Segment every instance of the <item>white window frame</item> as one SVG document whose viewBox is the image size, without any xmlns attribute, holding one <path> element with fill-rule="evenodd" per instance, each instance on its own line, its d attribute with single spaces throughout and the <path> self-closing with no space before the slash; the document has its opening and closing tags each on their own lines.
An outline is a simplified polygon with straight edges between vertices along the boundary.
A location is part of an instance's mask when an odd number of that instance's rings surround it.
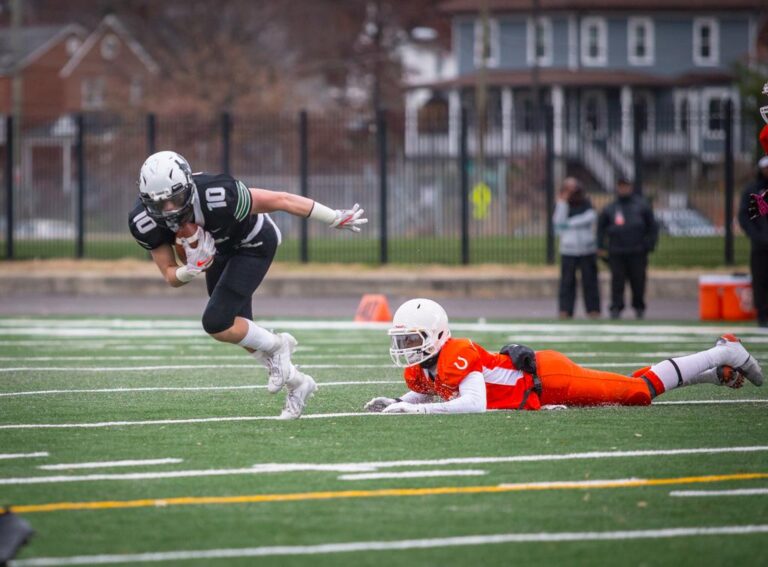
<svg viewBox="0 0 768 567">
<path fill-rule="evenodd" d="M 81 86 L 81 106 L 83 110 L 99 110 L 105 108 L 105 99 L 106 79 L 102 76 L 97 77 L 86 77 L 82 79 Z"/>
<path fill-rule="evenodd" d="M 692 58 L 695 66 L 710 67 L 719 65 L 720 40 L 719 27 L 719 22 L 716 18 L 710 17 L 698 17 L 693 20 L 693 42 L 692 40 L 693 49 Z M 710 56 L 707 58 L 701 56 L 701 30 L 707 26 L 711 29 L 710 39 Z"/>
<path fill-rule="evenodd" d="M 552 22 L 549 17 L 540 17 L 536 18 L 528 18 L 527 23 L 527 61 L 528 65 L 549 66 L 553 65 L 553 31 Z M 536 49 L 536 23 L 541 27 L 542 33 L 542 40 L 544 48 L 544 54 L 537 58 Z"/>
<path fill-rule="evenodd" d="M 489 56 L 485 63 L 486 68 L 493 68 L 498 67 L 499 63 L 500 48 L 499 23 L 497 19 L 493 18 L 488 18 L 489 30 Z M 474 62 L 476 69 L 482 66 L 482 19 L 476 18 L 474 28 Z"/>
<path fill-rule="evenodd" d="M 630 17 L 627 22 L 628 34 L 628 43 L 627 47 L 628 51 L 628 61 L 630 65 L 637 66 L 649 66 L 655 64 L 655 32 L 653 20 L 649 17 Z M 635 49 L 638 42 L 638 28 L 645 28 L 646 51 L 645 56 L 640 57 L 635 54 Z"/>
<path fill-rule="evenodd" d="M 720 140 L 725 138 L 725 130 L 710 130 L 710 116 L 709 111 L 711 100 L 718 100 L 722 101 L 726 99 L 734 100 L 732 91 L 727 88 L 717 88 L 714 87 L 702 89 L 701 96 L 701 109 L 703 121 L 702 134 L 706 139 Z M 736 107 L 734 104 L 734 115 L 736 112 Z"/>
<path fill-rule="evenodd" d="M 596 139 L 603 139 L 607 136 L 608 126 L 608 107 L 606 93 L 601 90 L 594 89 L 584 91 L 581 98 L 581 130 L 590 137 Z M 594 99 L 597 104 L 597 110 L 600 116 L 600 128 L 591 132 L 587 132 L 586 125 L 586 114 L 587 104 L 590 99 Z"/>
<path fill-rule="evenodd" d="M 582 19 L 580 28 L 581 40 L 581 46 L 580 51 L 581 55 L 582 65 L 589 67 L 607 66 L 607 53 L 607 45 L 608 41 L 607 32 L 607 23 L 606 19 L 602 17 L 590 16 Z M 589 38 L 588 29 L 593 26 L 597 27 L 598 55 L 592 58 L 589 53 Z"/>
</svg>

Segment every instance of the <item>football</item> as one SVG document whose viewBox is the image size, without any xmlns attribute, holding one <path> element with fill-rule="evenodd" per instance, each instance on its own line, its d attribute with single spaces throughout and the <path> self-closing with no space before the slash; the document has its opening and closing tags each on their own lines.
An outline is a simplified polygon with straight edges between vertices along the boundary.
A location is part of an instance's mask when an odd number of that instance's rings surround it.
<svg viewBox="0 0 768 567">
<path fill-rule="evenodd" d="M 189 245 L 193 248 L 196 248 L 198 244 L 198 239 L 197 234 L 198 225 L 191 223 L 183 223 L 175 234 L 175 240 L 174 249 L 179 265 L 185 265 L 187 261 L 185 250 L 183 244 L 183 240 L 186 240 Z"/>
</svg>

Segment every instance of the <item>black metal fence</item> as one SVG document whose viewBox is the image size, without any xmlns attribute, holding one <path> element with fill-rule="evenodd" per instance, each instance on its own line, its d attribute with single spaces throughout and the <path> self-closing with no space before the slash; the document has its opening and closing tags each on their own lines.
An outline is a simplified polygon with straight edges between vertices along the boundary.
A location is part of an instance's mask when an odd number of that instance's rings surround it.
<svg viewBox="0 0 768 567">
<path fill-rule="evenodd" d="M 653 203 L 662 227 L 662 237 L 652 263 L 673 266 L 711 266 L 746 263 L 748 243 L 733 221 L 734 205 L 743 184 L 753 176 L 756 130 L 751 117 L 735 116 L 730 104 L 724 104 L 715 124 L 711 115 L 666 115 L 657 108 L 652 117 L 636 106 L 629 129 L 623 116 L 597 123 L 587 116 L 576 122 L 545 107 L 538 120 L 516 115 L 514 131 L 496 121 L 481 124 L 473 111 L 463 110 L 455 116 L 404 115 L 382 112 L 372 121 L 356 121 L 344 116 L 260 116 L 176 117 L 93 115 L 64 116 L 54 121 L 37 121 L 27 116 L 14 145 L 14 126 L 8 118 L 0 144 L 2 170 L 0 213 L 3 257 L 11 259 L 66 257 L 89 258 L 147 257 L 127 232 L 127 215 L 137 196 L 136 177 L 144 158 L 155 150 L 172 149 L 187 157 L 195 170 L 230 172 L 248 185 L 305 194 L 332 207 L 348 207 L 359 201 L 371 219 L 361 235 L 343 234 L 286 214 L 274 215 L 284 239 L 277 259 L 287 261 L 387 263 L 510 263 L 539 264 L 556 262 L 556 244 L 551 221 L 557 182 L 567 174 L 581 178 L 598 210 L 610 201 L 617 176 L 628 176 Z M 697 141 L 695 133 L 705 131 L 716 134 Z"/>
</svg>

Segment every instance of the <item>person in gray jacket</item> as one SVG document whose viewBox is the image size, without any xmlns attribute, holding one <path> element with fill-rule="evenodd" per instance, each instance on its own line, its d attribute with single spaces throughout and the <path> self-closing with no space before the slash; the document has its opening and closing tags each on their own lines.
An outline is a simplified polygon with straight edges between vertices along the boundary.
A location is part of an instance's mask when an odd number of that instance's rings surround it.
<svg viewBox="0 0 768 567">
<path fill-rule="evenodd" d="M 581 281 L 584 297 L 585 310 L 590 318 L 600 318 L 600 300 L 597 271 L 596 238 L 597 214 L 585 192 L 577 180 L 571 176 L 563 180 L 553 216 L 553 222 L 556 232 L 560 238 L 561 272 L 559 291 L 559 315 L 561 319 L 573 318 L 577 283 L 577 271 L 581 271 Z"/>
</svg>

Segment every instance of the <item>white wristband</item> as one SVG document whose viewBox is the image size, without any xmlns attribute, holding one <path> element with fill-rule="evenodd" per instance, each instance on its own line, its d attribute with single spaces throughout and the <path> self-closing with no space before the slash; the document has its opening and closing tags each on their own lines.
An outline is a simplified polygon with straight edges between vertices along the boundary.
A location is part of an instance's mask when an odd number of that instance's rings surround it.
<svg viewBox="0 0 768 567">
<path fill-rule="evenodd" d="M 336 220 L 336 211 L 315 201 L 311 210 L 307 218 L 325 223 L 325 224 L 330 225 Z"/>
<path fill-rule="evenodd" d="M 185 266 L 178 267 L 175 274 L 177 279 L 178 280 L 183 283 L 187 283 L 193 280 L 198 274 L 198 272 L 193 272 L 189 270 L 185 264 Z"/>
</svg>

